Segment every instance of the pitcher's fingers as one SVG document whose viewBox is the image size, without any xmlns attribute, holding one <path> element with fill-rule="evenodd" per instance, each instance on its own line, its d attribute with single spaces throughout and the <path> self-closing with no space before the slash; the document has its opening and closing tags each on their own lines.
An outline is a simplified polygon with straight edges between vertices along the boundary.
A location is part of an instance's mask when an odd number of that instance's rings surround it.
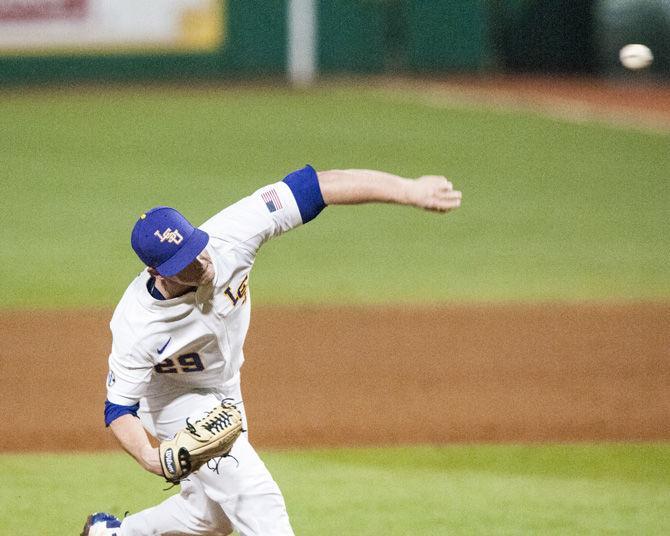
<svg viewBox="0 0 670 536">
<path fill-rule="evenodd" d="M 442 192 L 441 198 L 444 199 L 461 199 L 463 194 L 459 191 L 455 190 L 448 190 L 450 191 Z"/>
<path fill-rule="evenodd" d="M 456 198 L 454 199 L 443 200 L 436 205 L 440 210 L 445 211 L 451 210 L 460 207 L 461 203 L 461 198 Z"/>
</svg>

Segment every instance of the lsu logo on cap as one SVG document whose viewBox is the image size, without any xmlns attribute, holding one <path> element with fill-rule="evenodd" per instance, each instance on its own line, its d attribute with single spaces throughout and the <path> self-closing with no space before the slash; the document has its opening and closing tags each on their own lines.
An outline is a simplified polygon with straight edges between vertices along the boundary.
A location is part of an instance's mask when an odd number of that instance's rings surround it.
<svg viewBox="0 0 670 536">
<path fill-rule="evenodd" d="M 161 243 L 166 241 L 169 243 L 173 243 L 178 245 L 183 241 L 183 236 L 179 233 L 178 229 L 173 230 L 169 227 L 162 233 L 158 230 L 155 231 L 154 235 L 160 239 Z"/>
</svg>

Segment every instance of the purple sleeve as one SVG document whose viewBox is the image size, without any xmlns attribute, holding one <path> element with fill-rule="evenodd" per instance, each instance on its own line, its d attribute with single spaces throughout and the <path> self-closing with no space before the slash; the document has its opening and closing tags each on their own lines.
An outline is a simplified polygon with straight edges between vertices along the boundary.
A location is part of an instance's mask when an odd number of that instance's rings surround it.
<svg viewBox="0 0 670 536">
<path fill-rule="evenodd" d="M 105 420 L 105 426 L 107 427 L 115 420 L 125 414 L 130 414 L 137 417 L 137 413 L 139 409 L 139 403 L 132 406 L 128 406 L 118 405 L 110 402 L 106 399 L 105 404 L 104 414 Z"/>
<path fill-rule="evenodd" d="M 309 165 L 288 175 L 283 180 L 289 187 L 297 203 L 303 224 L 308 222 L 315 218 L 326 206 L 321 192 L 316 171 L 312 166 Z"/>
</svg>

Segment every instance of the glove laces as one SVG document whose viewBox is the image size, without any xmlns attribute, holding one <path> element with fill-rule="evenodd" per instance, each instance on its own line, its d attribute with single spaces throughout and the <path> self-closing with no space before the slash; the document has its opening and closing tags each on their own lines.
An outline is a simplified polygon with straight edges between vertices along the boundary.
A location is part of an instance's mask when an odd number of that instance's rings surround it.
<svg viewBox="0 0 670 536">
<path fill-rule="evenodd" d="M 228 399 L 224 399 L 222 402 L 223 412 L 218 408 L 207 412 L 205 416 L 195 422 L 195 424 L 200 426 L 210 433 L 219 432 L 232 424 L 231 416 L 225 411 Z M 186 422 L 186 427 L 190 433 L 198 437 L 201 437 L 193 423 L 192 425 L 187 417 Z"/>
</svg>

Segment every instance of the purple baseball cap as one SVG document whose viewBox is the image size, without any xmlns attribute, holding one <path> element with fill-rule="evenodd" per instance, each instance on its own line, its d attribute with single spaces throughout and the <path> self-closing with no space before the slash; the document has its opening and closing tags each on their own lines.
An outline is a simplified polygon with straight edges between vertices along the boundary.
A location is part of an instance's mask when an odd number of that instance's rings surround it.
<svg viewBox="0 0 670 536">
<path fill-rule="evenodd" d="M 186 267 L 203 251 L 209 240 L 209 234 L 193 226 L 183 215 L 173 208 L 164 206 L 159 206 L 153 208 L 141 215 L 139 220 L 134 225 L 131 236 L 131 242 L 133 249 L 145 265 L 155 268 L 162 276 L 169 277 L 175 275 Z"/>
</svg>

